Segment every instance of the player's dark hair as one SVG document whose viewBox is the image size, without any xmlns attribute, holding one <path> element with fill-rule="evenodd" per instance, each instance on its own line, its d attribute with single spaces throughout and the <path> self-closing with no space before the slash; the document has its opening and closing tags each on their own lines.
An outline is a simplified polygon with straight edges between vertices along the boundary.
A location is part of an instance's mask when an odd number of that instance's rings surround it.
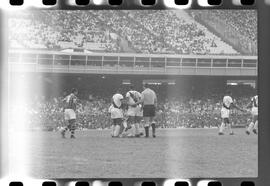
<svg viewBox="0 0 270 186">
<path fill-rule="evenodd" d="M 74 93 L 79 91 L 75 88 L 72 88 L 71 93 Z"/>
</svg>

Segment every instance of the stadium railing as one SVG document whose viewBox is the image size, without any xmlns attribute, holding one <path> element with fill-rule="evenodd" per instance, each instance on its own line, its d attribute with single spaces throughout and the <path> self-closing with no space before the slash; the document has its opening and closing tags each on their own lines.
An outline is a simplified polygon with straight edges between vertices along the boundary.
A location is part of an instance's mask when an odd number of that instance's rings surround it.
<svg viewBox="0 0 270 186">
<path fill-rule="evenodd" d="M 58 72 L 83 73 L 101 73 L 148 74 L 158 74 L 209 75 L 224 75 L 257 76 L 258 59 L 257 56 L 248 56 L 208 55 L 182 55 L 160 54 L 139 54 L 117 53 L 96 53 L 62 52 L 19 50 L 10 50 L 9 52 L 8 61 L 12 71 L 22 70 L 31 71 L 49 71 Z"/>
</svg>

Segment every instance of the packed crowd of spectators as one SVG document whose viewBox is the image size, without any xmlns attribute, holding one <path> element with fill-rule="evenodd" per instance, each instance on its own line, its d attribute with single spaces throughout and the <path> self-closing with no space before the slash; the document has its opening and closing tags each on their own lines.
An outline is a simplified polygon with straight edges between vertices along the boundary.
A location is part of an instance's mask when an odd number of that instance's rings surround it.
<svg viewBox="0 0 270 186">
<path fill-rule="evenodd" d="M 208 9 L 204 11 L 190 11 L 191 15 L 199 20 L 203 20 L 203 22 L 208 24 L 211 26 L 225 38 L 230 40 L 236 46 L 243 48 L 246 52 L 246 53 L 257 54 L 257 11 L 255 10 L 213 10 L 209 11 Z"/>
<path fill-rule="evenodd" d="M 163 41 L 166 47 L 167 46 L 174 51 L 170 51 L 172 52 L 180 54 L 205 54 L 210 53 L 209 47 L 210 47 L 212 40 L 209 38 L 205 37 L 205 34 L 203 30 L 199 29 L 195 23 L 190 23 L 176 16 L 173 11 L 163 10 L 164 11 L 158 10 L 144 10 L 142 11 L 132 11 L 128 12 L 129 17 L 133 18 L 140 24 L 147 29 L 150 33 Z"/>
<path fill-rule="evenodd" d="M 220 111 L 222 104 L 222 94 L 218 94 L 214 93 L 197 96 L 196 95 L 191 98 L 190 96 L 166 97 L 158 93 L 158 97 L 159 97 L 155 120 L 158 127 L 163 128 L 208 128 L 217 127 L 221 124 Z M 29 128 L 37 128 L 47 130 L 56 130 L 60 127 L 65 126 L 63 107 L 62 101 L 63 97 L 47 100 L 44 98 L 34 99 L 34 103 L 18 107 L 12 106 L 10 112 L 13 113 L 23 113 L 29 116 L 28 117 L 27 124 Z M 89 96 L 88 99 L 80 99 L 77 108 L 77 129 L 103 129 L 110 128 L 112 123 L 108 109 L 110 105 L 110 97 L 103 97 Z M 233 109 L 231 120 L 234 125 L 240 125 L 245 126 L 251 117 L 250 112 L 243 112 Z M 240 107 L 244 107 L 249 103 L 250 99 L 254 94 L 253 90 L 242 90 L 234 93 L 236 102 Z M 246 94 L 241 94 L 245 91 Z"/>
<path fill-rule="evenodd" d="M 153 53 L 190 54 L 207 54 L 211 53 L 211 48 L 222 47 L 220 43 L 215 43 L 214 39 L 209 37 L 198 25 L 197 21 L 189 22 L 176 15 L 175 12 L 167 10 L 135 10 L 131 11 L 123 10 L 120 11 L 108 10 L 90 11 L 32 11 L 11 15 L 9 21 L 9 31 L 10 29 L 9 39 L 14 43 L 23 47 L 34 48 L 61 49 L 66 46 L 62 42 L 73 44 L 70 46 L 86 48 L 86 43 L 103 43 L 104 51 L 111 52 L 122 52 Z M 254 16 L 249 17 L 249 12 L 243 12 L 244 19 L 236 19 L 237 16 L 242 15 L 242 11 L 235 16 L 227 16 L 227 14 L 231 15 L 229 11 L 217 11 L 218 19 L 226 20 L 244 36 L 249 37 L 255 41 L 257 36 L 256 27 L 253 27 L 255 23 Z"/>
<path fill-rule="evenodd" d="M 84 45 L 89 42 L 90 43 L 102 43 L 105 48 L 105 51 L 112 52 L 117 52 L 120 50 L 118 38 L 112 38 L 109 32 L 103 24 L 92 13 L 94 11 L 81 12 L 83 11 L 62 11 L 30 11 L 22 13 L 12 16 L 9 20 L 9 28 L 10 32 L 9 36 L 9 40 L 14 41 L 18 44 L 25 48 L 31 48 L 62 49 L 64 46 L 63 42 L 71 44 L 65 46 L 74 48 L 79 47 L 85 47 Z"/>
<path fill-rule="evenodd" d="M 257 41 L 257 14 L 256 10 L 231 10 L 225 11 L 216 10 L 208 12 L 212 14 L 212 15 L 222 20 L 226 21 L 226 23 L 233 27 L 236 31 L 247 37 L 249 39 L 253 41 Z"/>
</svg>

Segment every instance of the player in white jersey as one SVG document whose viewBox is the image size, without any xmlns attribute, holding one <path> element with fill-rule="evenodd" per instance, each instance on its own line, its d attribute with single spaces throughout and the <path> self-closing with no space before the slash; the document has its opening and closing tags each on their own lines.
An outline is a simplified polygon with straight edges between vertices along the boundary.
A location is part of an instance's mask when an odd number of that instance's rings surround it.
<svg viewBox="0 0 270 186">
<path fill-rule="evenodd" d="M 221 115 L 222 121 L 221 125 L 219 129 L 219 135 L 224 135 L 225 126 L 227 125 L 227 126 L 230 131 L 230 135 L 232 135 L 234 134 L 232 128 L 231 129 L 231 124 L 229 120 L 230 112 L 230 111 L 233 107 L 239 110 L 244 111 L 244 110 L 237 106 L 234 102 L 231 96 L 232 96 L 232 93 L 229 91 L 227 91 L 226 94 L 223 99 L 223 102 L 221 110 Z"/>
<path fill-rule="evenodd" d="M 112 99 L 112 103 L 109 108 L 109 112 L 111 115 L 111 119 L 113 120 L 112 131 L 111 133 L 112 137 L 119 137 L 120 131 L 121 126 L 123 122 L 123 116 L 124 118 L 122 106 L 123 105 L 122 102 L 124 98 L 122 94 L 121 95 L 119 91 L 117 91 L 117 93 L 113 95 Z"/>
<path fill-rule="evenodd" d="M 247 129 L 246 130 L 246 134 L 250 135 L 249 134 L 253 131 L 253 133 L 257 134 L 258 126 L 258 95 L 257 95 L 253 97 L 252 98 L 250 102 L 247 106 L 246 108 L 251 108 L 252 120 Z"/>
<path fill-rule="evenodd" d="M 143 116 L 142 105 L 143 104 L 136 104 L 137 102 L 141 100 L 141 93 L 140 93 L 137 91 L 135 91 L 133 86 L 131 85 L 128 92 L 126 94 L 126 99 L 128 107 L 127 113 L 128 119 L 127 121 L 131 129 L 134 128 L 135 128 L 135 132 L 133 129 L 134 133 L 133 136 L 138 137 L 142 136 L 139 130 L 139 125 L 141 121 Z"/>
</svg>

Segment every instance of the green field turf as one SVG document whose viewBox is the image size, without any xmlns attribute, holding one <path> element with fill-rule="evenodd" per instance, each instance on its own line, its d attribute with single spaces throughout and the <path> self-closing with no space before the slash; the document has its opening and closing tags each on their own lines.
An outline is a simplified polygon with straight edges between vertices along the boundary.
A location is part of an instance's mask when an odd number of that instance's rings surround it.
<svg viewBox="0 0 270 186">
<path fill-rule="evenodd" d="M 102 178 L 106 177 L 115 178 L 125 177 L 180 178 L 219 177 L 256 177 L 258 170 L 258 136 L 253 134 L 247 136 L 243 129 L 235 129 L 235 136 L 226 135 L 222 136 L 217 136 L 217 129 L 157 129 L 157 138 L 110 138 L 110 130 L 104 130 L 76 131 L 76 139 L 69 139 L 69 133 L 66 139 L 61 139 L 59 132 L 33 132 L 31 136 L 32 140 L 31 150 L 32 157 L 29 165 L 31 176 L 42 178 Z"/>
</svg>

